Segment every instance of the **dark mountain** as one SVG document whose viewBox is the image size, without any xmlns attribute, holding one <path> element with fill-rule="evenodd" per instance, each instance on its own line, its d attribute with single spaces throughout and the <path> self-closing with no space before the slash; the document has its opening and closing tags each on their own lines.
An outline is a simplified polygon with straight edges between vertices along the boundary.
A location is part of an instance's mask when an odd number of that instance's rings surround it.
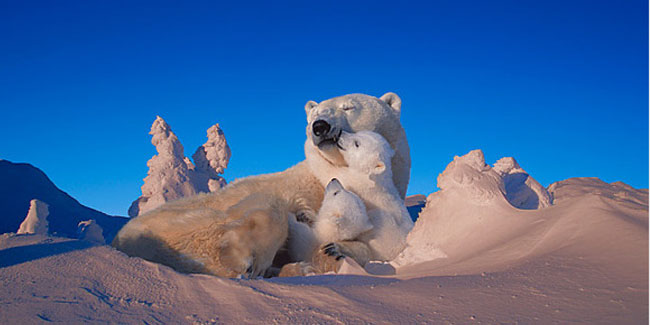
<svg viewBox="0 0 650 325">
<path fill-rule="evenodd" d="M 426 196 L 419 194 L 415 195 L 409 196 L 405 198 L 405 204 L 410 215 L 412 220 L 415 222 L 418 218 L 419 214 L 426 204 Z"/>
<path fill-rule="evenodd" d="M 49 205 L 49 213 L 48 220 L 50 233 L 75 238 L 78 223 L 85 220 L 94 219 L 103 229 L 104 238 L 109 243 L 122 226 L 127 222 L 127 218 L 116 216 L 111 216 L 85 206 L 60 189 L 39 169 L 29 164 L 23 163 L 13 163 L 6 160 L 0 160 L 0 233 L 15 232 L 26 216 L 32 199 L 39 199 Z"/>
</svg>

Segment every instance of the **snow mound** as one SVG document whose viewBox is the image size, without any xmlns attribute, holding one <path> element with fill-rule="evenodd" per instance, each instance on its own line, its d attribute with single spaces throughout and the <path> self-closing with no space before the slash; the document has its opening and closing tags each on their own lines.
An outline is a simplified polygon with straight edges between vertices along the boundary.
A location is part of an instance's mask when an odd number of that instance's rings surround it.
<svg viewBox="0 0 650 325">
<path fill-rule="evenodd" d="M 99 226 L 95 220 L 87 220 L 85 221 L 81 221 L 78 226 L 78 231 L 79 239 L 94 243 L 101 244 L 105 244 L 106 242 L 103 236 L 103 229 Z"/>
<path fill-rule="evenodd" d="M 505 196 L 504 173 L 500 173 L 501 169 L 494 169 L 485 163 L 484 155 L 481 150 L 474 150 L 463 156 L 457 156 L 438 177 L 438 186 L 441 190 L 430 195 L 427 200 L 427 204 L 407 239 L 407 247 L 393 263 L 397 266 L 420 263 L 431 260 L 452 257 L 461 258 L 491 244 L 500 242 L 509 228 L 497 226 L 506 223 L 515 226 L 522 220 L 509 220 L 508 213 L 515 210 Z"/>
<path fill-rule="evenodd" d="M 48 204 L 36 199 L 30 200 L 30 207 L 27 215 L 25 219 L 21 224 L 16 234 L 36 234 L 47 235 L 49 228 L 47 218 L 49 214 Z"/>
<path fill-rule="evenodd" d="M 158 154 L 153 156 L 147 163 L 149 170 L 142 187 L 142 196 L 134 201 L 128 211 L 129 216 L 134 217 L 146 212 L 152 210 L 166 202 L 193 195 L 203 192 L 213 192 L 226 185 L 226 181 L 220 175 L 227 166 L 231 153 L 223 132 L 217 124 L 207 130 L 208 140 L 204 145 L 199 147 L 193 156 L 196 166 L 184 154 L 184 149 L 178 137 L 172 132 L 171 127 L 158 115 L 149 132 L 152 137 L 152 143 L 156 148 Z"/>
<path fill-rule="evenodd" d="M 638 280 L 647 277 L 648 241 L 648 191 L 635 189 L 622 183 L 609 184 L 594 178 L 571 179 L 552 184 L 547 191 L 533 179 L 510 157 L 498 161 L 493 168 L 485 164 L 483 153 L 477 149 L 464 156 L 455 158 L 438 178 L 440 191 L 431 194 L 414 228 L 407 238 L 407 248 L 391 263 L 397 267 L 397 276 L 476 274 L 504 270 L 546 256 L 562 255 L 583 259 L 615 271 L 619 275 Z"/>
<path fill-rule="evenodd" d="M 638 205 L 648 205 L 648 189 L 636 189 L 622 182 L 616 182 L 609 184 L 597 178 L 592 178 L 585 177 L 581 178 L 573 178 L 566 180 L 553 183 L 549 187 L 549 191 L 554 198 L 554 202 L 563 202 L 575 198 L 587 195 L 592 195 L 605 197 L 616 201 L 620 203 Z"/>
</svg>

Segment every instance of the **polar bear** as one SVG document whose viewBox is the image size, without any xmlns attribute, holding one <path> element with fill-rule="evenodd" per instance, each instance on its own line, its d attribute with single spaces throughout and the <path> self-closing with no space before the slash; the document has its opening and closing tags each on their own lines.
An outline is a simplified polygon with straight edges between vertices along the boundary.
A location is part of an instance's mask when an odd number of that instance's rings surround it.
<svg viewBox="0 0 650 325">
<path fill-rule="evenodd" d="M 302 262 L 285 264 L 279 274 L 281 276 L 296 276 L 314 273 L 327 272 L 318 265 L 319 257 L 312 254 L 316 247 L 325 244 L 324 250 L 335 253 L 340 242 L 355 240 L 359 242 L 358 246 L 366 249 L 358 249 L 357 262 L 365 263 L 370 260 L 388 261 L 393 259 L 405 248 L 407 236 L 414 224 L 392 180 L 391 159 L 395 153 L 386 140 L 377 133 L 370 131 L 362 131 L 353 134 L 343 131 L 336 143 L 347 166 L 334 170 L 336 177 L 328 184 L 323 204 L 311 228 L 306 224 L 290 220 L 289 251 L 291 256 Z M 344 183 L 347 188 L 359 192 L 359 197 L 351 192 L 342 192 L 343 187 L 338 178 Z M 342 227 L 333 222 L 348 218 L 354 218 Z M 365 219 L 371 223 L 367 228 L 362 225 Z M 366 209 L 357 205 L 362 202 L 369 207 Z M 349 193 L 345 199 L 341 197 L 342 193 Z M 343 255 L 335 255 L 337 260 Z M 341 209 L 346 209 L 344 213 L 340 213 Z"/>
<path fill-rule="evenodd" d="M 292 215 L 289 219 L 289 227 L 288 252 L 291 258 L 296 261 L 311 261 L 313 253 L 322 245 L 335 242 L 355 239 L 361 234 L 370 230 L 373 226 L 368 217 L 365 206 L 361 198 L 352 192 L 345 189 L 335 177 L 326 187 L 323 202 L 314 221 L 309 223 L 297 221 Z"/>
<path fill-rule="evenodd" d="M 364 202 L 373 228 L 359 236 L 358 241 L 367 244 L 369 251 L 357 251 L 356 261 L 363 265 L 369 260 L 389 261 L 396 257 L 404 248 L 409 231 L 413 228 L 414 224 L 397 189 L 393 183 L 391 161 L 394 155 L 394 151 L 386 140 L 380 135 L 371 131 L 360 131 L 356 133 L 348 133 L 343 131 L 337 143 L 347 167 L 332 169 L 333 177 L 337 178 L 345 188 L 357 194 Z"/>
<path fill-rule="evenodd" d="M 130 220 L 120 231 L 113 240 L 112 245 L 125 253 L 169 266 L 180 272 L 191 273 L 204 273 L 227 277 L 236 277 L 243 274 L 253 278 L 264 274 L 271 265 L 276 253 L 282 246 L 288 235 L 288 228 L 276 226 L 282 224 L 286 225 L 296 207 L 291 205 L 296 203 L 275 196 L 262 193 L 253 193 L 224 211 L 215 210 L 204 205 L 205 195 L 199 195 L 167 203 L 164 209 L 156 209 Z"/>
<path fill-rule="evenodd" d="M 278 206 L 302 220 L 313 220 L 322 203 L 325 185 L 333 178 L 330 174 L 334 169 L 346 165 L 336 144 L 342 131 L 353 132 L 364 130 L 374 131 L 386 138 L 396 153 L 392 160 L 393 180 L 402 198 L 405 194 L 410 172 L 410 154 L 405 132 L 400 122 L 401 100 L 396 94 L 388 92 L 379 98 L 362 94 L 352 94 L 334 98 L 318 103 L 310 100 L 305 106 L 307 120 L 305 154 L 310 163 L 304 161 L 282 172 L 248 177 L 237 180 L 216 192 L 167 203 L 130 221 L 115 238 L 113 245 L 131 255 L 151 259 L 151 249 L 145 245 L 163 245 L 160 241 L 147 242 L 147 236 L 134 236 L 142 225 L 159 224 L 177 224 L 189 233 L 198 228 L 205 227 L 205 220 L 215 220 L 213 226 L 219 229 L 212 235 L 218 249 L 210 253 L 216 265 L 210 273 L 222 276 L 249 275 L 272 262 L 273 257 L 285 243 L 288 231 L 288 216 L 278 214 Z M 341 254 L 352 258 L 362 263 L 368 254 L 366 244 L 358 241 L 337 242 L 335 249 L 322 249 L 318 252 L 323 270 L 335 270 L 338 264 L 333 262 Z M 178 254 L 169 254 L 171 247 L 162 247 L 156 250 L 155 260 L 182 270 L 205 272 L 205 268 Z M 254 235 L 246 235 L 251 223 L 264 234 L 264 241 L 258 241 Z M 231 235 L 224 237 L 227 228 Z M 245 202 L 251 203 L 249 208 Z"/>
<path fill-rule="evenodd" d="M 305 144 L 305 154 L 313 173 L 324 185 L 332 178 L 327 175 L 335 168 L 345 164 L 337 150 L 335 144 L 342 131 L 348 132 L 369 131 L 376 132 L 386 139 L 395 153 L 391 162 L 392 167 L 393 181 L 402 199 L 405 197 L 410 175 L 410 151 L 404 130 L 400 122 L 401 106 L 401 99 L 395 94 L 389 92 L 378 99 L 371 96 L 360 94 L 352 94 L 334 98 L 324 101 L 319 104 L 310 100 L 305 107 L 308 122 L 307 131 L 307 140 Z"/>
</svg>

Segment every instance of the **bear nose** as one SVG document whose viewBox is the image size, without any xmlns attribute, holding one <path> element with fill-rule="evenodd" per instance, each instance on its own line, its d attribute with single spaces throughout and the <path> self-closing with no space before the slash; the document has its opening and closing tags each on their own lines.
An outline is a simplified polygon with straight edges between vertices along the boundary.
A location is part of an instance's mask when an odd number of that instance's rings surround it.
<svg viewBox="0 0 650 325">
<path fill-rule="evenodd" d="M 319 137 L 327 133 L 330 129 L 330 124 L 323 120 L 318 120 L 313 123 L 313 134 Z"/>
</svg>

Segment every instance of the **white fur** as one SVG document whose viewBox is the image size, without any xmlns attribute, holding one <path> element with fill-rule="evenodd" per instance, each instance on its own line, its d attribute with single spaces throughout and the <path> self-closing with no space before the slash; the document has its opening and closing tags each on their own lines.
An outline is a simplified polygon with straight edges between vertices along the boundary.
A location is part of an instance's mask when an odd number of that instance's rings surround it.
<svg viewBox="0 0 650 325">
<path fill-rule="evenodd" d="M 409 147 L 404 130 L 400 122 L 401 108 L 401 98 L 390 91 L 379 98 L 362 94 L 351 94 L 329 99 L 319 103 L 310 100 L 304 107 L 307 114 L 307 142 L 305 146 L 306 157 L 308 161 L 315 158 L 325 158 L 325 163 L 336 168 L 336 161 L 324 150 L 313 145 L 312 140 L 313 135 L 312 128 L 314 122 L 320 120 L 327 121 L 334 129 L 348 132 L 371 131 L 378 133 L 388 141 L 395 153 L 391 161 L 393 182 L 402 199 L 404 199 L 409 181 L 411 164 Z M 312 169 L 313 174 L 321 181 L 324 187 L 330 180 L 328 169 Z"/>
<path fill-rule="evenodd" d="M 310 261 L 315 250 L 323 244 L 347 240 L 353 240 L 361 234 L 370 230 L 373 226 L 369 219 L 363 202 L 357 195 L 345 189 L 338 180 L 333 179 L 326 188 L 324 199 L 321 207 L 311 228 L 305 223 L 296 221 L 294 217 L 289 219 L 290 233 L 288 246 L 290 256 L 297 261 Z"/>
<path fill-rule="evenodd" d="M 394 153 L 389 144 L 381 135 L 368 131 L 362 131 L 355 133 L 343 132 L 339 140 L 342 155 L 348 167 L 330 169 L 332 176 L 340 180 L 344 187 L 358 194 L 366 205 L 368 215 L 373 225 L 372 229 L 359 237 L 360 241 L 367 243 L 372 253 L 371 259 L 388 261 L 396 257 L 404 248 L 407 235 L 414 225 L 398 192 L 393 183 L 391 164 L 391 159 Z"/>
</svg>

